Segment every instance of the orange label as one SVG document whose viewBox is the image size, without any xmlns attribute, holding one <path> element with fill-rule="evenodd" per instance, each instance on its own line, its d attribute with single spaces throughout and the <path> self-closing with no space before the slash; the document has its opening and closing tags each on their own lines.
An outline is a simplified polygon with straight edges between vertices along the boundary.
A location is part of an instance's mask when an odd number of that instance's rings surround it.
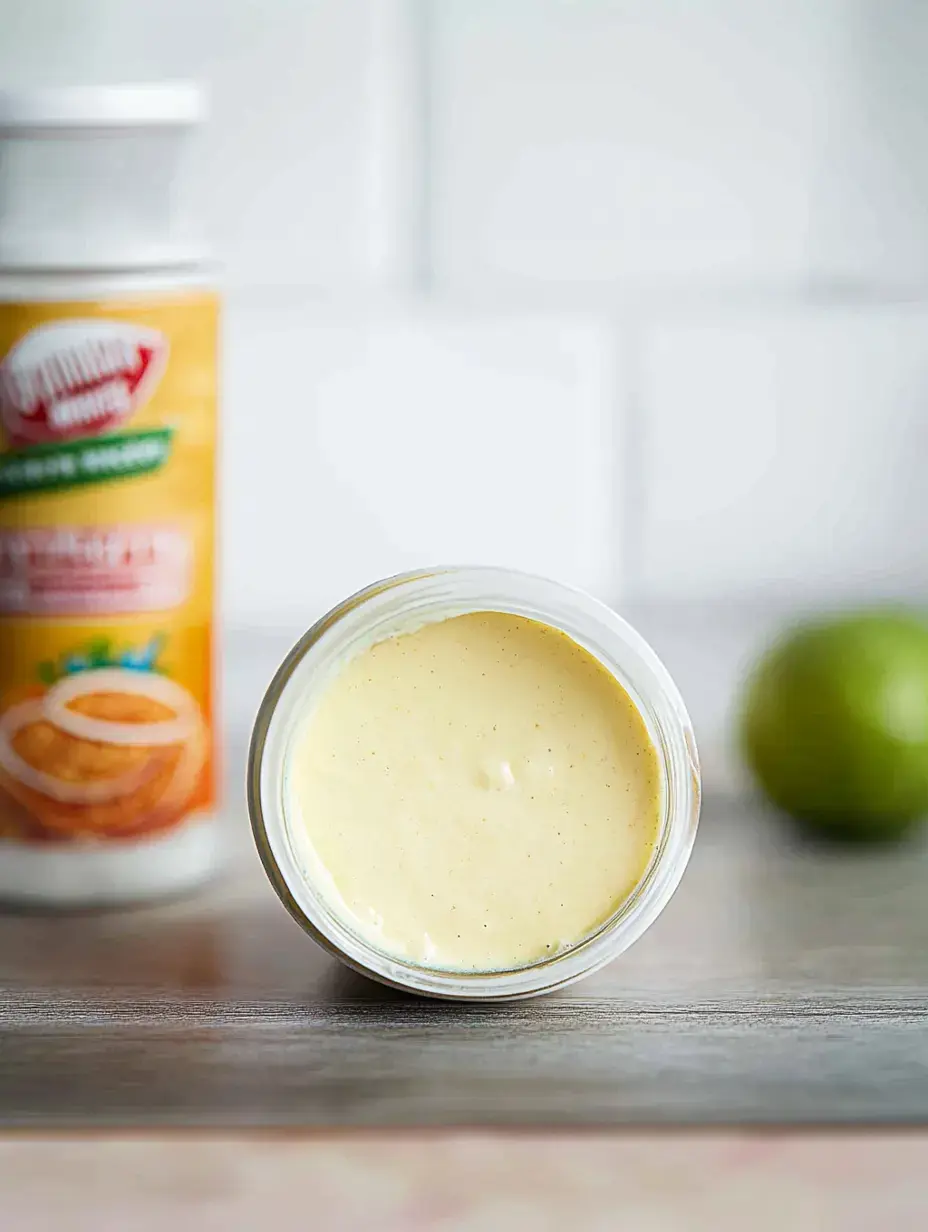
<svg viewBox="0 0 928 1232">
<path fill-rule="evenodd" d="M 213 708 L 213 590 L 216 416 L 217 302 L 213 295 L 197 292 L 89 302 L 0 304 L 0 838 L 30 842 L 116 841 L 150 836 L 210 810 L 216 801 Z"/>
</svg>

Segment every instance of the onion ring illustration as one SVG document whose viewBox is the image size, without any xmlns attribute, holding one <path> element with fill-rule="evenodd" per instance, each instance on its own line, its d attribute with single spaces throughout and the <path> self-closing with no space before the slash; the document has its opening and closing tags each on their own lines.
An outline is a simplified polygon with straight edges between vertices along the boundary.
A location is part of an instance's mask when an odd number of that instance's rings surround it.
<svg viewBox="0 0 928 1232">
<path fill-rule="evenodd" d="M 116 668 L 86 670 L 57 682 L 41 697 L 14 704 L 0 718 L 0 788 L 24 809 L 44 836 L 58 840 L 88 838 L 113 839 L 133 837 L 165 828 L 180 819 L 200 781 L 208 746 L 205 721 L 195 701 L 185 689 L 162 676 Z"/>
<path fill-rule="evenodd" d="M 57 727 L 76 738 L 109 744 L 154 746 L 179 744 L 195 733 L 199 719 L 199 711 L 192 697 L 184 688 L 166 677 L 116 668 L 104 668 L 77 673 L 61 680 L 50 689 L 44 698 L 45 716 Z M 158 702 L 175 713 L 177 718 L 147 723 L 121 722 L 92 717 L 73 709 L 69 704 L 82 697 L 104 693 L 129 694 Z"/>
<path fill-rule="evenodd" d="M 31 701 L 12 707 L 0 719 L 0 768 L 17 781 L 33 791 L 63 803 L 90 804 L 115 799 L 131 792 L 155 772 L 156 766 L 150 762 L 138 770 L 108 778 L 86 781 L 67 780 L 34 767 L 15 751 L 12 740 L 22 729 L 49 719 L 41 701 Z"/>
</svg>

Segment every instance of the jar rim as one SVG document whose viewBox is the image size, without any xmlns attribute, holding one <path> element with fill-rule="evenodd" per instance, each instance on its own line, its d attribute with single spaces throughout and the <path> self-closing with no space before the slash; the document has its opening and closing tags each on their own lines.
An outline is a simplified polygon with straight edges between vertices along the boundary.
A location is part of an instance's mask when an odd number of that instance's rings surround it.
<svg viewBox="0 0 928 1232">
<path fill-rule="evenodd" d="M 694 734 L 683 700 L 665 667 L 647 642 L 611 608 L 581 590 L 540 576 L 495 566 L 440 566 L 387 577 L 348 597 L 318 620 L 291 649 L 270 684 L 260 706 L 252 734 L 247 773 L 248 806 L 256 845 L 269 880 L 291 915 L 324 948 L 360 973 L 394 987 L 433 997 L 462 1000 L 512 1000 L 552 991 L 593 973 L 630 946 L 660 914 L 679 884 L 693 848 L 700 806 L 700 773 Z M 293 842 L 284 804 L 284 778 L 290 742 L 311 701 L 351 658 L 367 646 L 420 625 L 475 611 L 499 611 L 534 619 L 560 630 L 596 657 L 629 694 L 640 713 L 656 749 L 661 770 L 662 814 L 660 835 L 647 870 L 613 915 L 590 935 L 551 956 L 510 970 L 471 972 L 435 968 L 382 951 L 340 915 L 312 877 Z"/>
</svg>

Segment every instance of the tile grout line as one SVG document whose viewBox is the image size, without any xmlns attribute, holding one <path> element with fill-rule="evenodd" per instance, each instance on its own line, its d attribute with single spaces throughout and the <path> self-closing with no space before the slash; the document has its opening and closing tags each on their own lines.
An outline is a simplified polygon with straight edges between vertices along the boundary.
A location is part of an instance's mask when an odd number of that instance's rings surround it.
<svg viewBox="0 0 928 1232">
<path fill-rule="evenodd" d="M 227 299 L 256 301 L 277 307 L 280 303 L 355 317 L 382 314 L 397 307 L 472 317 L 488 314 L 529 315 L 541 318 L 571 314 L 634 318 L 645 321 L 655 318 L 672 325 L 719 324 L 802 313 L 833 314 L 862 311 L 923 312 L 928 306 L 928 285 L 907 291 L 884 288 L 858 288 L 828 296 L 814 295 L 800 285 L 780 287 L 760 284 L 741 290 L 717 290 L 695 282 L 686 289 L 659 290 L 644 288 L 616 292 L 589 285 L 545 289 L 490 285 L 479 291 L 464 291 L 437 281 L 434 268 L 432 225 L 433 208 L 429 150 L 432 141 L 431 84 L 425 82 L 419 120 L 424 167 L 418 191 L 419 203 L 414 212 L 418 232 L 415 280 L 398 288 L 379 284 L 364 289 L 354 285 L 281 279 L 266 281 L 227 279 L 225 289 Z M 369 201 L 377 195 L 371 189 Z"/>
<path fill-rule="evenodd" d="M 645 328 L 624 316 L 612 322 L 614 386 L 611 392 L 612 414 L 612 509 L 613 525 L 618 525 L 616 559 L 613 564 L 611 580 L 612 598 L 620 607 L 641 599 L 642 581 L 641 540 L 644 510 L 647 494 L 642 356 Z"/>
<path fill-rule="evenodd" d="M 430 23 L 424 0 L 380 0 L 369 15 L 366 216 L 366 255 L 369 278 L 375 293 L 423 293 L 431 284 L 431 218 L 429 186 L 431 123 Z"/>
<path fill-rule="evenodd" d="M 410 20 L 415 23 L 415 70 L 417 75 L 418 125 L 418 145 L 417 212 L 415 221 L 419 231 L 416 250 L 417 264 L 414 284 L 420 293 L 432 295 L 435 290 L 435 205 L 434 182 L 435 156 L 435 102 L 437 95 L 435 83 L 435 33 L 431 0 L 408 0 L 414 6 Z"/>
</svg>

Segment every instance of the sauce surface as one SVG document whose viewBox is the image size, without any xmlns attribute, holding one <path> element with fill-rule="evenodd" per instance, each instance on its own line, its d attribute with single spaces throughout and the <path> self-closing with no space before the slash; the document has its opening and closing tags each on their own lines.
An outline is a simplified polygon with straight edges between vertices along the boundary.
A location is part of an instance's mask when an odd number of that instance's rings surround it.
<svg viewBox="0 0 928 1232">
<path fill-rule="evenodd" d="M 324 692 L 296 737 L 288 768 L 289 799 L 314 854 L 327 873 L 332 908 L 385 952 L 444 970 L 498 971 L 534 962 L 582 940 L 611 916 L 642 879 L 659 836 L 661 795 L 658 756 L 639 712 L 626 691 L 596 659 L 561 631 L 524 617 L 494 612 L 476 612 L 439 621 L 373 645 L 349 662 Z"/>
</svg>

